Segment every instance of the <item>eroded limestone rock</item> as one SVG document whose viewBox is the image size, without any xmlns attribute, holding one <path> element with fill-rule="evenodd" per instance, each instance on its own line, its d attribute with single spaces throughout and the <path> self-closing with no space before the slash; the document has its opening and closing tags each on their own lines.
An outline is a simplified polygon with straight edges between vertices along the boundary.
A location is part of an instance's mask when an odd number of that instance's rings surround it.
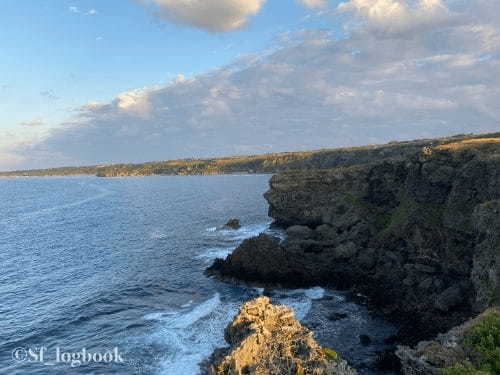
<svg viewBox="0 0 500 375">
<path fill-rule="evenodd" d="M 230 346 L 226 349 L 216 351 L 210 360 L 202 366 L 204 374 L 215 375 L 302 375 L 355 375 L 356 371 L 352 369 L 333 350 L 321 348 L 314 339 L 312 332 L 302 326 L 294 317 L 293 311 L 289 307 L 270 304 L 269 297 L 260 297 L 243 305 L 239 313 L 225 329 L 225 339 Z"/>
</svg>

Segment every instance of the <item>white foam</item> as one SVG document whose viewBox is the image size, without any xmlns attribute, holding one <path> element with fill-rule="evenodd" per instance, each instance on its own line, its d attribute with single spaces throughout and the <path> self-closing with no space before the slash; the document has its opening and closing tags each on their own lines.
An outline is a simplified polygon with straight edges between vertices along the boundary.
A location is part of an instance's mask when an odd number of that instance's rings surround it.
<svg viewBox="0 0 500 375">
<path fill-rule="evenodd" d="M 307 298 L 302 298 L 291 297 L 287 298 L 283 298 L 279 299 L 279 303 L 287 306 L 293 309 L 296 320 L 302 321 L 308 314 L 312 307 L 312 301 Z"/>
<path fill-rule="evenodd" d="M 187 304 L 178 310 L 148 314 L 145 319 L 158 321 L 160 329 L 150 338 L 165 346 L 165 355 L 161 362 L 160 375 L 182 374 L 187 375 L 196 375 L 200 373 L 199 364 L 211 355 L 215 349 L 226 346 L 223 335 L 224 329 L 237 313 L 241 302 L 222 302 L 218 292 L 210 299 L 189 309 L 193 305 Z M 314 288 L 280 291 L 282 298 L 277 298 L 276 302 L 287 305 L 293 309 L 298 320 L 303 320 L 311 309 L 313 300 L 320 298 L 326 293 L 324 289 L 318 287 Z M 259 295 L 264 292 L 264 288 L 253 288 Z"/>
<path fill-rule="evenodd" d="M 153 231 L 149 236 L 149 238 L 155 240 L 159 240 L 163 239 L 168 238 L 168 234 L 160 232 L 161 231 Z"/>
<path fill-rule="evenodd" d="M 235 231 L 225 231 L 228 235 L 232 237 L 236 240 L 242 240 L 256 236 L 257 236 L 265 231 L 269 226 L 270 222 L 268 223 L 263 223 L 250 225 L 241 227 L 241 228 Z"/>
<path fill-rule="evenodd" d="M 224 228 L 220 228 L 214 227 L 206 229 L 206 235 L 212 237 L 218 238 L 223 245 L 215 247 L 202 249 L 202 253 L 199 254 L 194 258 L 206 260 L 207 263 L 218 258 L 225 258 L 244 240 L 256 236 L 268 229 L 269 223 L 261 223 L 244 226 L 236 230 L 232 230 Z M 232 246 L 223 246 L 230 244 Z"/>
<path fill-rule="evenodd" d="M 211 248 L 203 250 L 203 253 L 200 254 L 196 256 L 196 259 L 203 259 L 208 261 L 212 261 L 218 258 L 225 258 L 230 254 L 231 254 L 234 249 L 233 247 L 226 248 L 220 247 L 222 248 Z"/>
<path fill-rule="evenodd" d="M 161 364 L 160 374 L 170 375 L 175 374 L 194 375 L 199 374 L 199 364 L 209 356 L 215 349 L 226 345 L 223 336 L 224 329 L 237 312 L 238 304 L 234 303 L 222 303 L 218 293 L 214 297 L 196 306 L 191 310 L 186 312 L 184 308 L 173 315 L 159 314 L 155 315 L 160 324 L 160 330 L 151 338 L 166 346 L 165 355 Z"/>
<path fill-rule="evenodd" d="M 210 236 L 222 236 L 229 240 L 240 241 L 252 237 L 256 236 L 268 229 L 270 222 L 265 222 L 267 223 L 262 223 L 247 225 L 235 230 L 231 229 L 228 229 L 224 227 L 220 228 L 214 227 L 206 229 L 206 233 L 207 231 Z"/>
<path fill-rule="evenodd" d="M 179 311 L 173 312 L 153 313 L 145 316 L 145 320 L 154 320 L 161 321 L 164 325 L 164 327 L 169 328 L 182 329 L 190 326 L 209 314 L 220 305 L 220 295 L 217 293 L 214 297 L 200 304 L 190 311 Z"/>
<path fill-rule="evenodd" d="M 305 292 L 305 295 L 309 298 L 314 300 L 323 298 L 325 293 L 325 291 L 323 288 L 319 287 L 314 287 L 309 289 L 308 288 Z"/>
<path fill-rule="evenodd" d="M 315 287 L 307 289 L 296 289 L 283 291 L 280 293 L 287 297 L 278 298 L 279 303 L 286 305 L 292 308 L 295 312 L 295 317 L 299 320 L 303 320 L 308 314 L 312 307 L 312 301 L 323 298 L 325 293 L 324 289 L 320 287 Z"/>
</svg>

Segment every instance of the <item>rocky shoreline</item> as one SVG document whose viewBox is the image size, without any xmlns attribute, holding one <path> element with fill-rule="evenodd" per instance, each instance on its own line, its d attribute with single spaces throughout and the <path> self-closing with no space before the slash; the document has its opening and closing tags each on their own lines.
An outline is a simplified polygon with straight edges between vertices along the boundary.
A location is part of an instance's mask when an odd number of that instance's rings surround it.
<svg viewBox="0 0 500 375">
<path fill-rule="evenodd" d="M 477 142 L 464 142 L 427 149 L 405 158 L 332 169 L 286 171 L 272 177 L 269 189 L 265 196 L 269 203 L 269 213 L 276 223 L 287 230 L 287 237 L 284 241 L 265 235 L 246 240 L 227 258 L 218 260 L 207 270 L 208 274 L 260 284 L 293 286 L 328 285 L 360 292 L 368 296 L 372 305 L 403 326 L 396 340 L 402 344 L 413 345 L 447 331 L 500 302 L 500 145 L 498 137 Z"/>
</svg>

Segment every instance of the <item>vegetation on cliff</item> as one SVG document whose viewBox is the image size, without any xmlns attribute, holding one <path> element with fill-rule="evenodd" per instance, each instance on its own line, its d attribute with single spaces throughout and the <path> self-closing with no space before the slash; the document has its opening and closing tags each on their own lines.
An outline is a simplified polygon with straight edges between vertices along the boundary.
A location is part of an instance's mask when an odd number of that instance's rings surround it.
<svg viewBox="0 0 500 375">
<path fill-rule="evenodd" d="M 470 331 L 466 334 L 463 345 L 469 353 L 470 361 L 464 364 L 460 364 L 451 368 L 443 370 L 443 375 L 452 375 L 456 374 L 457 369 L 464 368 L 468 368 L 474 371 L 492 374 L 500 374 L 500 313 L 494 311 L 486 314 L 482 320 L 474 325 Z"/>
<path fill-rule="evenodd" d="M 458 375 L 500 375 L 500 309 L 496 307 L 487 310 L 483 313 L 459 326 L 455 327 L 448 332 L 437 336 L 434 340 L 421 342 L 416 348 L 400 347 L 397 352 L 398 357 L 402 360 L 403 373 L 408 375 L 416 373 L 421 374 Z"/>
</svg>

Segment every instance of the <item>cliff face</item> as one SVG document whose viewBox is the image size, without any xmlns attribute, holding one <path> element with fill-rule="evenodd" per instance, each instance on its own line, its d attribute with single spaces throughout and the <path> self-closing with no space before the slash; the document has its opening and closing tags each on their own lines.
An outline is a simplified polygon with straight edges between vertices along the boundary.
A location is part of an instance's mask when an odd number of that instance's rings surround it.
<svg viewBox="0 0 500 375">
<path fill-rule="evenodd" d="M 305 328 L 294 318 L 293 312 L 289 307 L 272 305 L 267 297 L 260 297 L 243 305 L 239 313 L 227 327 L 225 331 L 225 338 L 230 347 L 225 349 L 217 350 L 210 359 L 202 366 L 204 374 L 213 375 L 290 375 L 305 374 L 328 375 L 355 375 L 356 371 L 352 369 L 332 350 L 321 348 L 315 341 L 311 332 Z"/>
<path fill-rule="evenodd" d="M 288 239 L 282 243 L 264 236 L 244 243 L 225 260 L 218 260 L 210 270 L 219 274 L 252 281 L 275 282 L 286 284 L 328 284 L 360 290 L 370 296 L 377 305 L 405 322 L 410 336 L 425 337 L 450 328 L 472 314 L 500 301 L 500 145 L 498 138 L 488 141 L 456 144 L 438 147 L 402 160 L 383 161 L 364 165 L 325 170 L 303 170 L 282 172 L 271 179 L 270 189 L 265 196 L 269 203 L 269 215 L 288 229 Z"/>
</svg>

